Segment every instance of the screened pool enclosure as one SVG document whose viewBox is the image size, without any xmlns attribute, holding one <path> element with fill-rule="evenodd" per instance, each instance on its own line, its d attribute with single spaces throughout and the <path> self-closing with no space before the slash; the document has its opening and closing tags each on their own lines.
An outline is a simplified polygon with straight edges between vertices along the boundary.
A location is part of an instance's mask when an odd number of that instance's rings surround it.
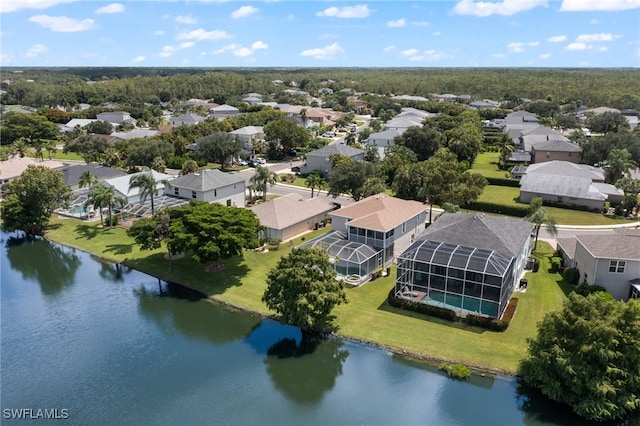
<svg viewBox="0 0 640 426">
<path fill-rule="evenodd" d="M 417 240 L 398 258 L 397 277 L 395 291 L 397 296 L 428 304 L 458 311 L 469 312 L 499 319 L 508 303 L 512 293 L 515 280 L 515 258 L 509 257 L 495 251 L 429 240 Z"/>
<path fill-rule="evenodd" d="M 383 251 L 374 249 L 370 246 L 358 242 L 348 241 L 346 233 L 339 231 L 334 231 L 304 243 L 298 247 L 311 247 L 320 248 L 327 253 L 337 273 L 343 276 L 351 276 L 356 275 L 362 277 L 370 275 L 373 270 L 382 266 L 383 258 Z"/>
</svg>

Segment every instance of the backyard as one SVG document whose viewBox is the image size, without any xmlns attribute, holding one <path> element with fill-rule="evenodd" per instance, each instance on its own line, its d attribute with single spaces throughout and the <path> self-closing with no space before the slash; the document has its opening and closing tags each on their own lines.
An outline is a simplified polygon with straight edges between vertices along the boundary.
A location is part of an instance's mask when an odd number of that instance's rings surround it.
<svg viewBox="0 0 640 426">
<path fill-rule="evenodd" d="M 370 342 L 428 358 L 445 359 L 491 369 L 513 372 L 526 351 L 526 338 L 535 336 L 537 323 L 546 312 L 558 309 L 572 287 L 555 274 L 548 273 L 552 248 L 544 242 L 535 255 L 541 261 L 540 272 L 527 274 L 529 284 L 526 293 L 515 293 L 519 299 L 518 310 L 507 332 L 500 333 L 448 322 L 416 313 L 390 307 L 386 302 L 387 294 L 394 284 L 395 267 L 388 277 L 380 278 L 363 286 L 347 289 L 348 304 L 340 306 L 334 310 L 337 333 L 346 337 Z M 265 315 L 271 314 L 261 300 L 265 287 L 265 276 L 280 258 L 301 242 L 329 230 L 325 228 L 296 239 L 292 244 L 281 244 L 278 250 L 263 252 L 244 250 L 244 256 L 224 260 L 225 269 L 215 272 L 206 272 L 185 258 L 174 260 L 171 270 L 164 250 L 142 252 L 121 227 L 103 228 L 73 219 L 55 219 L 47 235 L 49 239 L 90 252 L 100 257 L 119 262 L 162 279 L 183 284 L 203 292 L 225 303 L 229 303 Z"/>
</svg>

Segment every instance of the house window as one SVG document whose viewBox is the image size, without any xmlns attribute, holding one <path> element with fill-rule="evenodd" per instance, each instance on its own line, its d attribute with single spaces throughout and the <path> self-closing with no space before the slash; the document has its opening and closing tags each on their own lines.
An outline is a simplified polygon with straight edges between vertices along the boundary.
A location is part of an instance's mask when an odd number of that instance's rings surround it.
<svg viewBox="0 0 640 426">
<path fill-rule="evenodd" d="M 624 273 L 625 267 L 625 261 L 612 260 L 610 261 L 609 272 L 612 273 Z"/>
<path fill-rule="evenodd" d="M 226 202 L 226 204 L 228 207 L 231 206 L 231 201 L 229 198 Z"/>
<path fill-rule="evenodd" d="M 179 195 L 179 188 L 174 188 L 174 195 Z"/>
<path fill-rule="evenodd" d="M 217 189 L 214 189 L 214 197 L 217 197 Z"/>
<path fill-rule="evenodd" d="M 402 226 L 402 231 L 400 232 L 405 233 L 406 231 L 406 223 L 403 223 Z"/>
<path fill-rule="evenodd" d="M 196 191 L 192 191 L 192 198 L 195 198 L 193 199 L 197 198 L 197 194 Z"/>
</svg>

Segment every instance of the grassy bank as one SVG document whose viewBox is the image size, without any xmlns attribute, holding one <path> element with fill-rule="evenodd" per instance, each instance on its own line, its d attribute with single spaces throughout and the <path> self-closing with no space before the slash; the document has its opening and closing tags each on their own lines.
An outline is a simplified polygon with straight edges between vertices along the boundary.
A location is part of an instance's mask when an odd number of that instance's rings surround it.
<svg viewBox="0 0 640 426">
<path fill-rule="evenodd" d="M 336 308 L 334 322 L 340 335 L 376 344 L 430 358 L 451 360 L 471 365 L 514 373 L 519 360 L 526 352 L 526 338 L 534 336 L 536 324 L 547 311 L 559 309 L 571 286 L 560 280 L 560 275 L 544 272 L 549 268 L 552 249 L 544 243 L 536 255 L 541 261 L 540 273 L 528 273 L 529 286 L 526 293 L 518 293 L 518 310 L 513 322 L 506 332 L 499 333 L 447 322 L 415 313 L 400 310 L 386 305 L 386 296 L 394 284 L 395 268 L 390 275 L 360 287 L 347 289 L 349 304 Z M 265 277 L 281 256 L 292 249 L 288 243 L 282 244 L 279 250 L 267 252 L 245 251 L 243 258 L 224 260 L 225 268 L 221 271 L 208 273 L 185 258 L 174 261 L 171 271 L 164 250 L 141 252 L 122 228 L 100 228 L 95 224 L 86 224 L 74 219 L 55 219 L 47 235 L 48 239 L 87 251 L 104 258 L 122 263 L 165 280 L 180 283 L 201 291 L 221 301 L 237 305 L 261 314 L 272 314 L 261 301 L 265 285 Z M 328 229 L 323 229 L 306 235 L 306 240 Z M 301 243 L 300 237 L 293 245 Z"/>
</svg>

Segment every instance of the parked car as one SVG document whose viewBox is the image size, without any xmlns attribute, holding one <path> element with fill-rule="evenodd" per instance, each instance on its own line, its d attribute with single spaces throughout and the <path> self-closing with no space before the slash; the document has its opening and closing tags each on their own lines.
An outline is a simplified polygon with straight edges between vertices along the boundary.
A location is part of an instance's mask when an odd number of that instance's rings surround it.
<svg viewBox="0 0 640 426">
<path fill-rule="evenodd" d="M 258 166 L 259 164 L 255 159 L 251 159 L 247 161 L 247 166 L 252 167 L 254 168 Z"/>
</svg>

